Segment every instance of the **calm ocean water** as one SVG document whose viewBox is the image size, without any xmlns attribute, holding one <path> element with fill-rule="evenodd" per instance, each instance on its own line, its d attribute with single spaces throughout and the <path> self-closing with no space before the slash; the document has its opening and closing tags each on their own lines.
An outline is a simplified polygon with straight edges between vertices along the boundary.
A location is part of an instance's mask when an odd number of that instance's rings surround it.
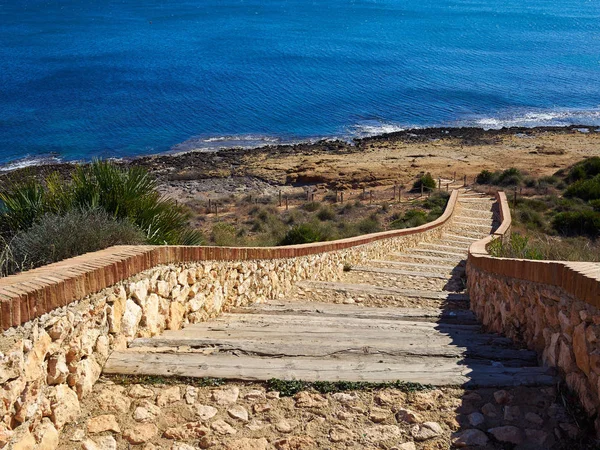
<svg viewBox="0 0 600 450">
<path fill-rule="evenodd" d="M 347 138 L 417 126 L 472 125 L 494 128 L 506 125 L 587 124 L 600 126 L 600 0 L 177 0 L 0 0 L 0 163 L 34 161 L 39 158 L 88 159 L 95 157 L 122 157 L 196 147 L 211 148 L 228 145 L 250 145 L 328 137 Z"/>
</svg>

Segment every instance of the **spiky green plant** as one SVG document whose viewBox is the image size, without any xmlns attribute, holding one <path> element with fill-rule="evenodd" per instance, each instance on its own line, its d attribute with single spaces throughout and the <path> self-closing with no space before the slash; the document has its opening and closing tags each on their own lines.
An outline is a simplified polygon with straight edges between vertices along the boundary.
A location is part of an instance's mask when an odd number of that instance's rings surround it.
<svg viewBox="0 0 600 450">
<path fill-rule="evenodd" d="M 69 181 L 64 180 L 57 174 L 49 175 L 43 183 L 33 179 L 17 183 L 0 193 L 1 206 L 0 211 L 0 232 L 6 237 L 11 237 L 21 231 L 27 230 L 48 213 L 59 215 L 63 215 L 72 210 L 87 210 L 102 209 L 115 219 L 128 220 L 142 230 L 148 243 L 153 244 L 196 245 L 202 243 L 202 235 L 188 227 L 188 211 L 172 200 L 164 197 L 157 191 L 157 182 L 143 168 L 121 168 L 111 162 L 95 161 L 88 165 L 77 167 Z"/>
</svg>

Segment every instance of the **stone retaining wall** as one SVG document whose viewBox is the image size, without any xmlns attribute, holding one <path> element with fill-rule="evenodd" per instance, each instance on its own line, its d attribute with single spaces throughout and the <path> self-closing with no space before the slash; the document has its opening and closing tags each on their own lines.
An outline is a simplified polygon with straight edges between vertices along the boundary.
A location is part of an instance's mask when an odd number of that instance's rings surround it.
<svg viewBox="0 0 600 450">
<path fill-rule="evenodd" d="M 468 287 L 472 309 L 489 330 L 501 333 L 537 351 L 541 356 L 543 364 L 557 368 L 569 387 L 578 394 L 580 401 L 590 417 L 596 418 L 596 430 L 600 435 L 600 396 L 600 263 L 521 260 L 491 257 L 485 248 L 493 238 L 487 238 L 473 244 L 470 248 L 467 267 Z M 504 192 L 498 194 L 502 227 L 496 231 L 496 238 L 505 238 L 509 235 L 511 222 L 510 213 Z"/>
<path fill-rule="evenodd" d="M 359 264 L 369 258 L 380 258 L 391 251 L 399 251 L 439 236 L 453 214 L 458 192 L 453 192 L 443 216 L 431 223 L 416 228 L 375 234 L 340 241 L 268 249 L 189 247 L 118 247 L 87 255 L 0 280 L 1 317 L 4 331 L 0 342 L 0 447 L 19 449 L 54 449 L 58 443 L 58 433 L 65 424 L 77 420 L 80 412 L 79 401 L 88 394 L 101 374 L 102 367 L 113 350 L 125 348 L 132 338 L 158 335 L 166 329 L 176 330 L 187 324 L 205 320 L 233 307 L 285 297 L 297 280 L 338 280 L 345 264 Z"/>
</svg>

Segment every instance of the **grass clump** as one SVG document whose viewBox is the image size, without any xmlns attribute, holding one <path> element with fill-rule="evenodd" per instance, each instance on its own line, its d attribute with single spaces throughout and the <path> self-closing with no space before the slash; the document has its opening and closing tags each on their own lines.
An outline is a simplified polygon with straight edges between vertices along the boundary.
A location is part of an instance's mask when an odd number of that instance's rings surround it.
<svg viewBox="0 0 600 450">
<path fill-rule="evenodd" d="M 416 209 L 411 209 L 406 212 L 402 217 L 395 220 L 390 223 L 390 227 L 394 229 L 400 229 L 416 227 L 427 223 L 427 215 L 424 211 Z"/>
<path fill-rule="evenodd" d="M 526 180 L 522 172 L 515 168 L 510 168 L 503 171 L 492 172 L 488 170 L 484 170 L 479 173 L 476 178 L 476 183 L 484 185 L 511 186 L 518 186 L 524 183 L 524 180 L 531 184 L 531 179 Z"/>
<path fill-rule="evenodd" d="M 161 196 L 156 189 L 158 184 L 144 169 L 136 168 L 123 169 L 109 162 L 96 161 L 89 165 L 77 167 L 70 180 L 64 180 L 57 174 L 52 174 L 42 182 L 34 179 L 14 183 L 7 189 L 0 193 L 0 233 L 6 238 L 14 235 L 29 228 L 47 214 L 63 215 L 74 210 L 103 210 L 116 220 L 127 220 L 139 228 L 144 234 L 146 242 L 150 244 L 174 244 L 191 245 L 200 243 L 202 239 L 201 235 L 188 227 L 188 211 L 173 201 Z"/>
<path fill-rule="evenodd" d="M 330 207 L 324 206 L 322 207 L 321 207 L 317 213 L 317 218 L 321 221 L 329 221 L 334 219 L 335 217 L 335 213 Z"/>
<path fill-rule="evenodd" d="M 404 392 L 415 392 L 429 390 L 435 388 L 430 385 L 400 381 L 378 383 L 364 382 L 356 382 L 340 381 L 332 382 L 322 381 L 310 382 L 298 380 L 292 380 L 270 379 L 266 383 L 268 389 L 271 390 L 279 391 L 281 396 L 293 396 L 299 392 L 311 389 L 323 394 L 339 392 L 360 390 L 367 391 L 380 390 L 388 388 L 400 389 Z"/>
<path fill-rule="evenodd" d="M 212 229 L 211 236 L 211 240 L 214 245 L 219 246 L 226 246 L 230 247 L 238 245 L 238 233 L 234 225 L 227 223 L 223 222 L 219 222 L 214 225 Z"/>
<path fill-rule="evenodd" d="M 323 241 L 322 235 L 318 229 L 308 223 L 304 223 L 293 227 L 287 232 L 283 238 L 279 243 L 280 246 L 287 245 L 295 245 L 316 242 Z"/>
</svg>

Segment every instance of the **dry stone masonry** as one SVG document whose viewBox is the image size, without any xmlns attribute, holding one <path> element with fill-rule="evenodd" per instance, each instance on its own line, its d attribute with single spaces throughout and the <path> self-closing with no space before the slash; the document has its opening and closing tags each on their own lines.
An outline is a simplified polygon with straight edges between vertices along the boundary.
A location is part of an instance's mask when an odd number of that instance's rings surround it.
<svg viewBox="0 0 600 450">
<path fill-rule="evenodd" d="M 485 248 L 490 240 L 486 239 L 471 246 L 467 269 L 471 307 L 481 321 L 489 330 L 501 333 L 522 343 L 540 354 L 544 364 L 559 369 L 567 384 L 577 395 L 589 416 L 596 419 L 596 430 L 600 434 L 600 308 L 600 264 L 544 261 L 513 260 L 490 257 Z M 496 233 L 496 238 L 505 239 L 510 231 L 510 213 L 505 195 L 500 192 L 499 201 L 503 223 Z"/>
</svg>

